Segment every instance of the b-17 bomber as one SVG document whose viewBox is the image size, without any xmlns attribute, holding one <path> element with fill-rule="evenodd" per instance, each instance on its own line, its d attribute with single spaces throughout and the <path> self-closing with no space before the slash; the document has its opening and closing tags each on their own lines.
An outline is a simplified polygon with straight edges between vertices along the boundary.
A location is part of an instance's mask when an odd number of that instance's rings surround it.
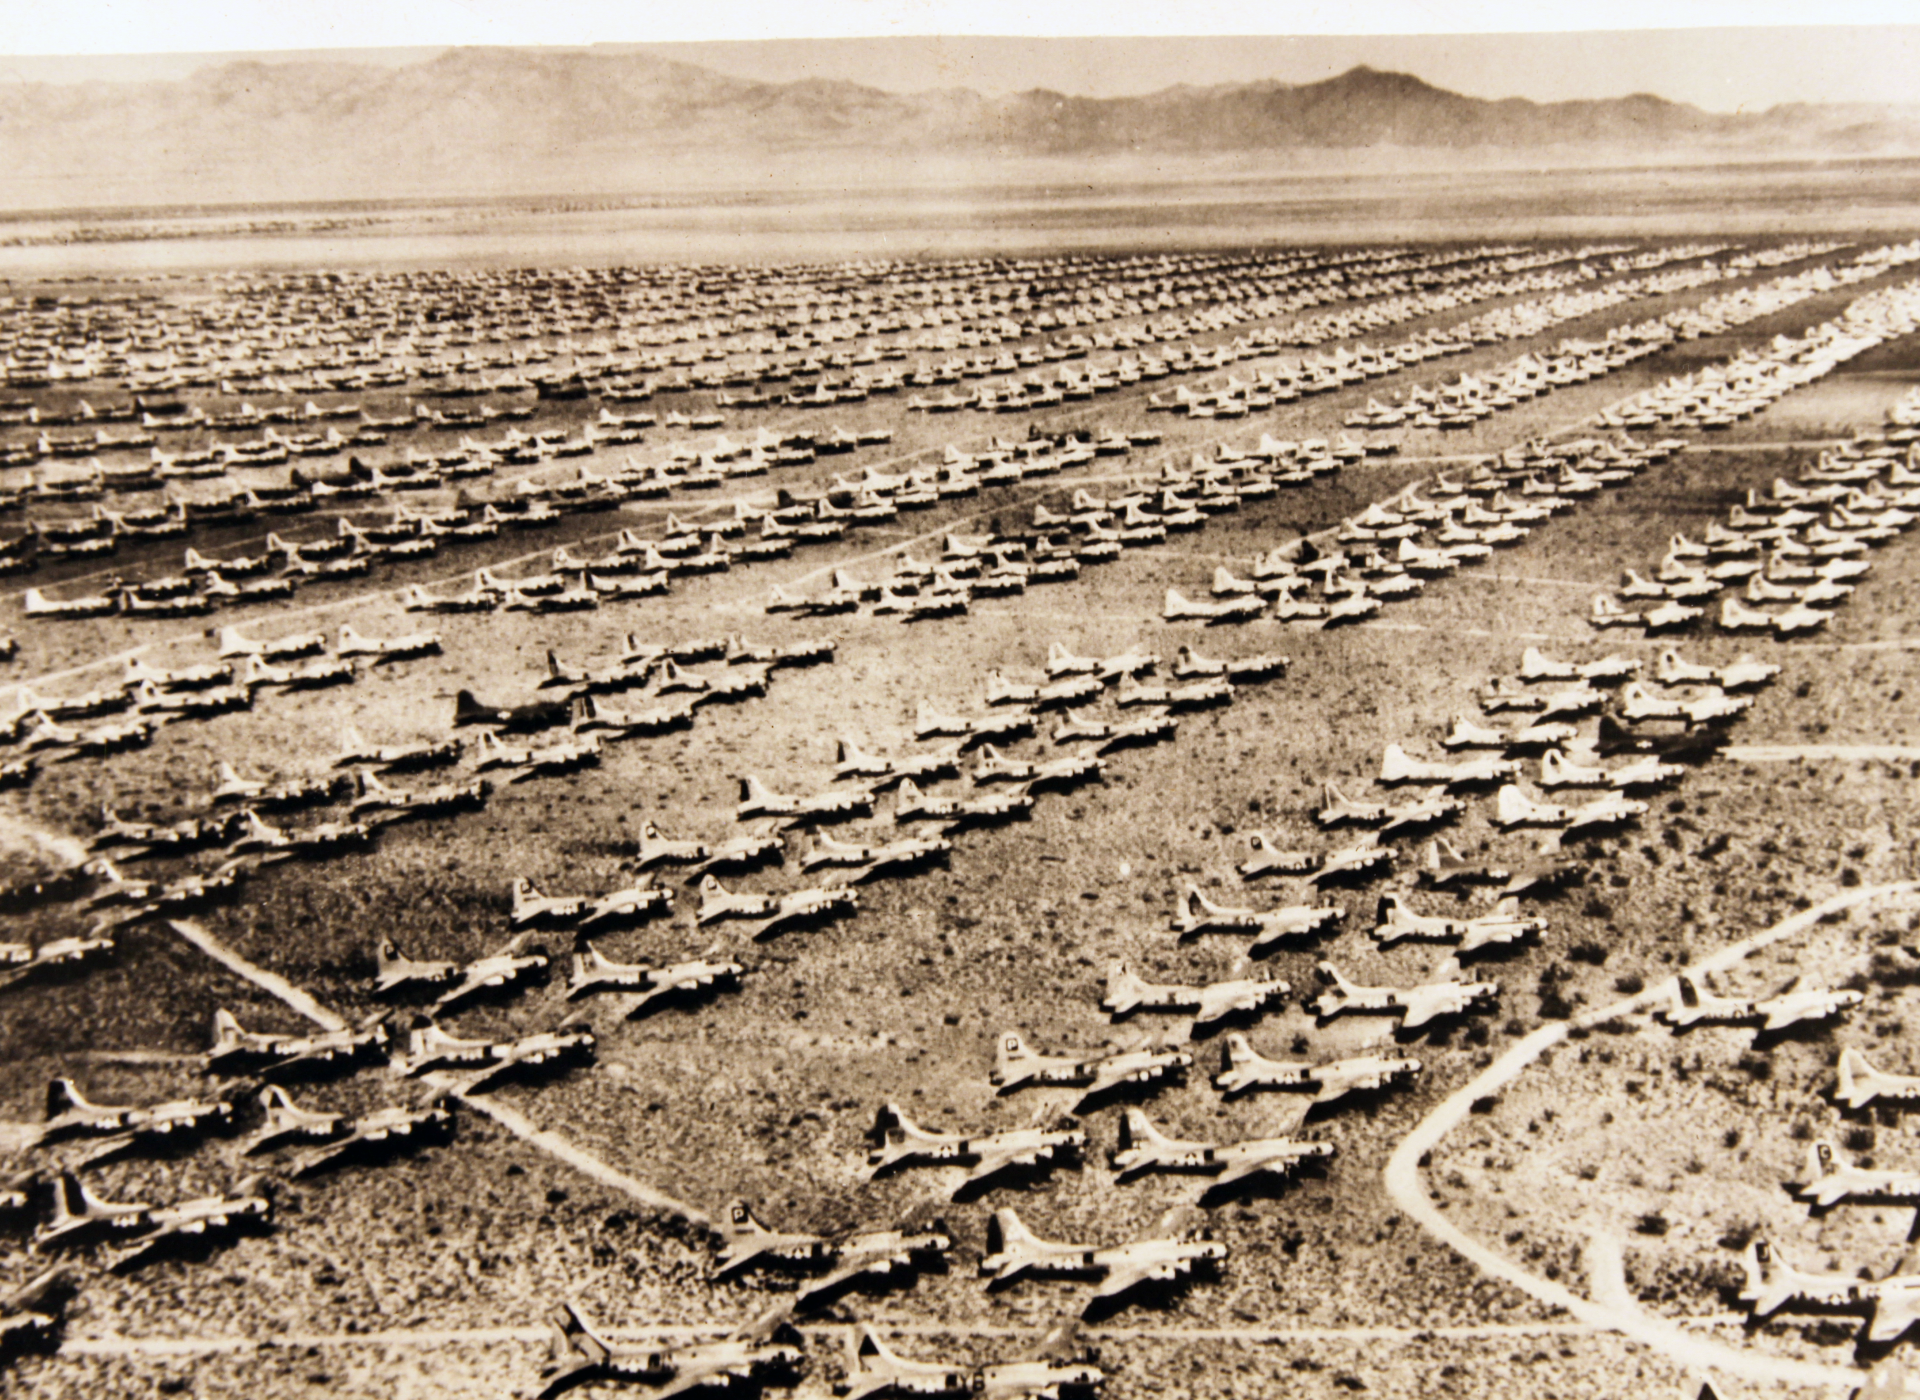
<svg viewBox="0 0 1920 1400">
<path fill-rule="evenodd" d="M 461 1093 L 476 1093 L 509 1076 L 529 1071 L 544 1071 L 556 1066 L 591 1061 L 597 1041 L 591 1029 L 537 1032 L 502 1041 L 454 1036 L 427 1017 L 421 1017 L 410 1031 L 405 1052 L 394 1059 L 397 1071 L 413 1079 L 436 1071 L 461 1076 Z"/>
<path fill-rule="evenodd" d="M 1116 1246 L 1085 1246 L 1045 1240 L 1034 1235 L 1011 1208 L 1001 1208 L 989 1220 L 987 1249 L 978 1266 L 990 1289 L 1002 1289 L 1024 1277 L 1039 1274 L 1091 1275 L 1100 1278 L 1088 1305 L 1090 1311 L 1149 1283 L 1174 1284 L 1219 1264 L 1229 1255 L 1226 1245 L 1207 1238 L 1182 1236 L 1149 1239 Z"/>
<path fill-rule="evenodd" d="M 738 1328 L 720 1340 L 636 1347 L 608 1342 L 589 1325 L 573 1303 L 559 1304 L 550 1319 L 550 1351 L 533 1400 L 549 1400 L 589 1382 L 630 1380 L 649 1386 L 652 1400 L 661 1400 L 711 1389 L 760 1395 L 768 1386 L 790 1386 L 802 1373 L 806 1354 L 785 1319 L 790 1309 L 780 1306 Z"/>
<path fill-rule="evenodd" d="M 1456 956 L 1462 958 L 1490 947 L 1509 945 L 1541 936 L 1547 928 L 1546 919 L 1522 917 L 1515 899 L 1503 899 L 1491 913 L 1464 920 L 1416 912 L 1394 893 L 1380 896 L 1372 936 L 1382 947 L 1404 940 L 1438 941 L 1456 944 Z"/>
<path fill-rule="evenodd" d="M 959 1165 L 969 1167 L 960 1190 L 984 1186 L 1008 1172 L 1042 1170 L 1055 1164 L 1077 1160 L 1088 1144 L 1085 1131 L 1068 1127 L 1007 1129 L 979 1134 L 955 1133 L 924 1129 L 906 1117 L 895 1104 L 888 1103 L 881 1106 L 869 1135 L 874 1144 L 866 1159 L 869 1180 L 914 1165 Z"/>
<path fill-rule="evenodd" d="M 1401 1017 L 1400 1030 L 1409 1032 L 1439 1019 L 1465 1014 L 1489 1006 L 1500 994 L 1497 982 L 1468 982 L 1453 978 L 1406 988 L 1356 984 L 1344 977 L 1332 963 L 1322 962 L 1317 966 L 1328 987 L 1308 1005 L 1323 1022 L 1348 1013 L 1377 1014 Z"/>
<path fill-rule="evenodd" d="M 1117 1145 L 1108 1158 L 1121 1182 L 1147 1172 L 1202 1173 L 1211 1177 L 1204 1196 L 1223 1195 L 1239 1184 L 1259 1175 L 1292 1176 L 1303 1161 L 1330 1159 L 1336 1150 L 1331 1143 L 1298 1140 L 1289 1136 L 1249 1139 L 1224 1145 L 1172 1139 L 1155 1127 L 1140 1108 L 1127 1108 L 1121 1118 Z"/>
<path fill-rule="evenodd" d="M 897 786 L 894 819 L 897 823 L 934 821 L 959 825 L 983 825 L 1024 818 L 1032 811 L 1035 799 L 1027 785 L 971 797 L 954 797 L 924 793 L 911 779 L 902 779 Z"/>
<path fill-rule="evenodd" d="M 1875 1068 L 1857 1048 L 1849 1046 L 1840 1051 L 1834 1097 L 1851 1109 L 1861 1109 L 1880 1099 L 1897 1102 L 1920 1101 L 1920 1076 L 1890 1073 Z"/>
<path fill-rule="evenodd" d="M 1189 886 L 1183 893 L 1172 926 L 1183 938 L 1205 933 L 1252 933 L 1256 935 L 1247 955 L 1254 958 L 1283 939 L 1314 937 L 1335 928 L 1344 916 L 1344 910 L 1336 906 L 1297 905 L 1262 911 L 1250 907 L 1218 905 L 1208 899 L 1197 887 Z"/>
<path fill-rule="evenodd" d="M 1325 1105 L 1353 1092 L 1375 1091 L 1410 1082 L 1423 1068 L 1418 1059 L 1374 1056 L 1363 1056 L 1320 1064 L 1276 1061 L 1255 1051 L 1245 1035 L 1235 1032 L 1228 1036 L 1220 1070 L 1213 1084 L 1229 1098 L 1263 1088 L 1311 1091 L 1313 1105 Z"/>
<path fill-rule="evenodd" d="M 1794 978 L 1790 985 L 1774 996 L 1763 998 L 1718 996 L 1702 990 L 1693 977 L 1682 973 L 1673 979 L 1667 1004 L 1657 1013 L 1678 1031 L 1704 1024 L 1756 1024 L 1762 1034 L 1781 1031 L 1803 1022 L 1819 1022 L 1842 1018 L 1865 1000 L 1860 991 L 1832 990 L 1810 984 L 1804 976 Z"/>
<path fill-rule="evenodd" d="M 767 788 L 757 777 L 747 776 L 740 780 L 740 799 L 734 813 L 736 822 L 761 817 L 775 817 L 790 825 L 814 824 L 839 821 L 870 814 L 872 807 L 871 795 L 864 790 L 830 791 L 806 796 L 779 793 Z"/>
<path fill-rule="evenodd" d="M 728 891 L 712 874 L 706 874 L 699 882 L 700 901 L 695 914 L 696 927 L 728 918 L 747 921 L 755 938 L 763 938 L 790 926 L 826 920 L 856 908 L 857 893 L 843 886 L 818 886 L 775 895 Z"/>
<path fill-rule="evenodd" d="M 1101 1006 L 1116 1021 L 1141 1010 L 1168 1011 L 1192 1014 L 1196 1029 L 1231 1016 L 1254 1014 L 1281 1003 L 1291 987 L 1286 982 L 1269 977 L 1250 977 L 1197 985 L 1154 983 L 1144 980 L 1124 960 L 1110 965 Z"/>
<path fill-rule="evenodd" d="M 1793 1194 L 1818 1212 L 1848 1201 L 1920 1203 L 1920 1170 L 1871 1169 L 1854 1164 L 1831 1142 L 1819 1140 L 1809 1146 L 1802 1179 L 1791 1184 Z"/>
<path fill-rule="evenodd" d="M 1032 1050 L 1018 1033 L 1009 1031 L 999 1036 L 994 1065 L 987 1078 L 998 1094 L 1004 1095 L 1026 1087 L 1059 1086 L 1080 1090 L 1074 1109 L 1121 1090 L 1151 1089 L 1183 1077 L 1193 1058 L 1185 1052 L 1147 1049 L 1116 1052 L 1084 1057 L 1040 1054 Z"/>
<path fill-rule="evenodd" d="M 628 1018 L 640 1017 L 657 1002 L 699 996 L 720 987 L 737 985 L 745 968 L 738 962 L 697 959 L 655 967 L 644 963 L 623 963 L 609 959 L 590 943 L 583 942 L 581 950 L 573 955 L 566 996 L 570 1001 L 592 993 L 614 991 L 632 993 L 636 999 Z"/>
<path fill-rule="evenodd" d="M 258 1078 L 306 1075 L 383 1057 L 389 1037 L 385 1025 L 378 1021 L 362 1029 L 349 1028 L 298 1035 L 245 1030 L 231 1013 L 223 1008 L 215 1011 L 213 1043 L 203 1056 L 207 1072 L 225 1076 L 247 1075 Z"/>
</svg>

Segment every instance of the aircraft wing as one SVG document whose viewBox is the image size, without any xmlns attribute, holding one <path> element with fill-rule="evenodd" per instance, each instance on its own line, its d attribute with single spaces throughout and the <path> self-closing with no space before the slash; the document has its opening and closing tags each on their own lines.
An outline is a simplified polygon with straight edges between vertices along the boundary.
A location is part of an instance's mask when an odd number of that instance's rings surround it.
<svg viewBox="0 0 1920 1400">
<path fill-rule="evenodd" d="M 1402 1030 L 1410 1030 L 1426 1024 L 1448 1008 L 1444 998 L 1438 995 L 1422 995 L 1408 994 L 1405 1004 L 1406 1009 L 1402 1025 Z"/>
<path fill-rule="evenodd" d="M 743 1361 L 701 1365 L 677 1375 L 675 1379 L 663 1388 L 651 1392 L 650 1400 L 665 1400 L 722 1381 L 730 1383 L 736 1380 L 747 1380 L 750 1375 L 750 1367 Z"/>
<path fill-rule="evenodd" d="M 1123 1294 L 1134 1287 L 1149 1280 L 1170 1281 L 1177 1278 L 1185 1269 L 1185 1262 L 1168 1259 L 1135 1262 L 1123 1267 L 1112 1268 L 1094 1291 L 1094 1299 L 1109 1299 Z"/>
<path fill-rule="evenodd" d="M 982 1154 L 978 1163 L 968 1174 L 965 1180 L 969 1184 L 986 1179 L 1012 1166 L 1035 1166 L 1041 1160 L 1042 1148 L 1017 1148 Z"/>
<path fill-rule="evenodd" d="M 1208 1191 L 1214 1191 L 1237 1184 L 1256 1175 L 1269 1172 L 1287 1174 L 1293 1171 L 1296 1160 L 1283 1155 L 1277 1154 L 1267 1157 L 1249 1158 L 1227 1169 L 1208 1182 Z"/>
<path fill-rule="evenodd" d="M 1920 1288 L 1908 1287 L 1881 1293 L 1878 1297 L 1867 1333 L 1868 1342 L 1888 1343 L 1898 1339 L 1920 1318 Z"/>
</svg>

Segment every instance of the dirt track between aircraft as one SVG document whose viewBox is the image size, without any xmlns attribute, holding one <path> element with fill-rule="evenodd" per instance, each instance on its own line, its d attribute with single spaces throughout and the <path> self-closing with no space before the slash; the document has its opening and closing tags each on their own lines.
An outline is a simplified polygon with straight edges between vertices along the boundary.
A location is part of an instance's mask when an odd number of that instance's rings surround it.
<svg viewBox="0 0 1920 1400">
<path fill-rule="evenodd" d="M 1428 1232 L 1475 1263 L 1482 1270 L 1519 1288 L 1544 1304 L 1563 1309 L 1592 1326 L 1612 1328 L 1686 1365 L 1736 1375 L 1748 1380 L 1843 1386 L 1858 1385 L 1861 1373 L 1850 1367 L 1811 1364 L 1732 1348 L 1692 1335 L 1668 1322 L 1650 1317 L 1635 1305 L 1622 1279 L 1618 1241 L 1604 1231 L 1594 1237 L 1601 1245 L 1588 1251 L 1592 1297 L 1584 1298 L 1567 1287 L 1534 1274 L 1454 1225 L 1432 1202 L 1422 1178 L 1422 1159 L 1472 1112 L 1474 1104 L 1502 1091 L 1552 1048 L 1565 1042 L 1572 1030 L 1645 1013 L 1668 998 L 1671 980 L 1568 1021 L 1549 1024 L 1530 1034 L 1435 1107 L 1393 1148 L 1382 1177 L 1391 1198 Z M 1920 883 L 1911 881 L 1847 891 L 1703 958 L 1677 973 L 1697 978 L 1729 968 L 1757 951 L 1810 930 L 1832 916 L 1891 895 L 1920 889 Z"/>
</svg>

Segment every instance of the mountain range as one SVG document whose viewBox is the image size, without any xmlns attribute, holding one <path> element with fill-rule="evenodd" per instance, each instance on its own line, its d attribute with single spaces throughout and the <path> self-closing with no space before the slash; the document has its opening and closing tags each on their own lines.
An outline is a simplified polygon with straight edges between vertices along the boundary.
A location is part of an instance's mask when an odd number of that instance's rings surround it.
<svg viewBox="0 0 1920 1400">
<path fill-rule="evenodd" d="M 350 62 L 222 62 L 175 81 L 0 84 L 0 203 L 15 209 L 275 198 L 343 199 L 465 194 L 601 193 L 800 170 L 900 169 L 903 162 L 1206 157 L 1296 158 L 1309 153 L 1400 153 L 1423 169 L 1495 155 L 1563 165 L 1628 158 L 1768 159 L 1920 154 L 1920 106 L 1786 105 L 1755 113 L 1721 114 L 1647 95 L 1562 103 L 1480 99 L 1441 89 L 1410 75 L 1358 67 L 1325 82 L 1180 86 L 1137 97 L 1090 99 L 1041 89 L 995 97 L 960 88 L 900 94 L 844 81 L 755 82 L 639 51 L 454 49 L 402 67 Z"/>
</svg>

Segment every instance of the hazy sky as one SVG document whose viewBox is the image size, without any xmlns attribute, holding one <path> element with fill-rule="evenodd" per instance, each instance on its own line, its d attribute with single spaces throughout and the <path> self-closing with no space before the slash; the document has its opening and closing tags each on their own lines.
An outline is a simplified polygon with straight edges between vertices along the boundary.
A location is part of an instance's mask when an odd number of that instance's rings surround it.
<svg viewBox="0 0 1920 1400">
<path fill-rule="evenodd" d="M 1920 13 L 1910 0 L 1830 0 L 1818 7 L 1762 0 L 1618 0 L 1604 7 L 1501 0 L 1374 0 L 1370 4 L 1207 0 L 1175 6 L 1143 0 L 812 0 L 805 5 L 719 0 L 681 6 L 611 0 L 81 0 L 0 7 L 0 79 L 70 81 L 86 77 L 180 76 L 224 53 L 350 50 L 339 55 L 403 63 L 447 44 L 670 44 L 677 56 L 750 78 L 841 77 L 896 91 L 958 85 L 999 92 L 1041 86 L 1095 97 L 1147 92 L 1178 82 L 1315 81 L 1360 63 L 1403 70 L 1473 96 L 1552 100 L 1650 92 L 1717 110 L 1754 109 L 1785 101 L 1920 101 Z M 1181 35 L 1147 40 L 979 37 Z M 829 41 L 797 47 L 778 40 L 803 37 Z M 1829 27 L 1795 29 L 1811 17 Z"/>
</svg>

